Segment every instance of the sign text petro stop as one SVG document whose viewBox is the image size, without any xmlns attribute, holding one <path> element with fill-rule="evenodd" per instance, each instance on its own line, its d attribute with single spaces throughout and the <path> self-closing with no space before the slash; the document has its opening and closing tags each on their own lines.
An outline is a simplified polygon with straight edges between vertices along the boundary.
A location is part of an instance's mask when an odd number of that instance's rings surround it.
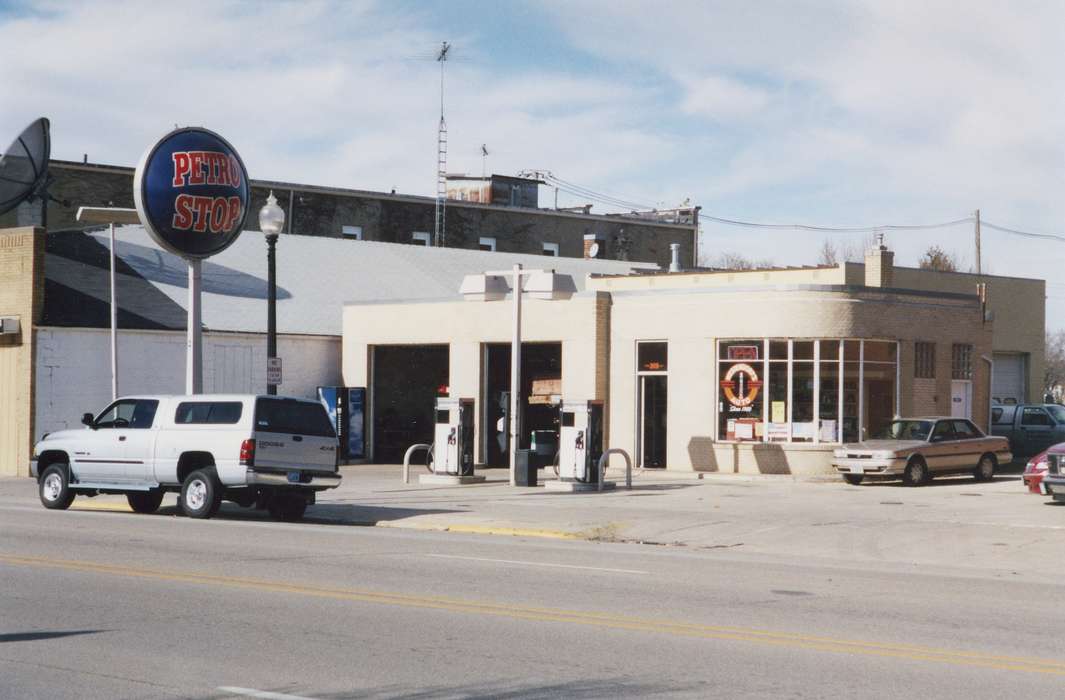
<svg viewBox="0 0 1065 700">
<path fill-rule="evenodd" d="M 236 150 L 221 136 L 205 128 L 193 127 L 177 129 L 165 135 L 145 153 L 137 167 L 134 180 L 134 199 L 140 220 L 153 239 L 163 248 L 188 259 L 203 259 L 220 252 L 233 243 L 242 230 L 249 209 L 250 189 L 247 172 Z"/>
</svg>

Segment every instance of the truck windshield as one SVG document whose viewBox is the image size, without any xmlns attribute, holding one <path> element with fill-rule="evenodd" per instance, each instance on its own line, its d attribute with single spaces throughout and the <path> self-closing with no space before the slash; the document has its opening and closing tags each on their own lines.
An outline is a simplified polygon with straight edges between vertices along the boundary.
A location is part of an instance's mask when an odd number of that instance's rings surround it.
<svg viewBox="0 0 1065 700">
<path fill-rule="evenodd" d="M 933 426 L 933 422 L 924 420 L 896 420 L 891 422 L 883 432 L 878 437 L 882 439 L 907 440 L 915 440 L 926 441 Z"/>
<path fill-rule="evenodd" d="M 320 404 L 281 398 L 276 399 L 259 397 L 256 401 L 255 416 L 255 427 L 256 431 L 335 438 L 336 434 L 325 410 Z"/>
</svg>

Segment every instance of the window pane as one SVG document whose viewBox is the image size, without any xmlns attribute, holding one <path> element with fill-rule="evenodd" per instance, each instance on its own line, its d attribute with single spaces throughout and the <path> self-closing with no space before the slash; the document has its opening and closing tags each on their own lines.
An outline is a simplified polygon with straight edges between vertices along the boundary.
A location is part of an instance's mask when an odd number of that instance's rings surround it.
<svg viewBox="0 0 1065 700">
<path fill-rule="evenodd" d="M 979 437 L 972 429 L 971 425 L 967 421 L 961 420 L 955 420 L 953 424 L 954 431 L 957 439 L 971 439 Z"/>
<path fill-rule="evenodd" d="M 786 441 L 788 434 L 787 411 L 788 404 L 787 387 L 787 380 L 788 366 L 786 362 L 770 363 L 768 386 L 770 408 L 768 441 Z"/>
<path fill-rule="evenodd" d="M 813 341 L 793 341 L 793 359 L 800 360 L 813 360 Z"/>
<path fill-rule="evenodd" d="M 786 360 L 788 357 L 788 345 L 787 341 L 770 341 L 770 360 Z"/>
<path fill-rule="evenodd" d="M 887 342 L 865 341 L 864 358 L 866 362 L 895 362 L 897 346 L 895 342 Z"/>
<path fill-rule="evenodd" d="M 846 362 L 844 366 L 843 387 L 844 400 L 842 433 L 844 442 L 858 442 L 858 405 L 859 395 L 858 386 L 859 364 L 855 362 Z"/>
<path fill-rule="evenodd" d="M 840 341 L 836 340 L 820 340 L 820 354 L 821 360 L 837 360 L 839 356 L 839 347 Z"/>
<path fill-rule="evenodd" d="M 792 441 L 809 442 L 813 440 L 814 434 L 814 362 L 797 361 L 793 363 L 792 432 Z"/>
<path fill-rule="evenodd" d="M 1035 426 L 1050 425 L 1049 416 L 1042 409 L 1036 408 L 1024 408 L 1021 423 L 1022 425 Z"/>
<path fill-rule="evenodd" d="M 719 434 L 722 440 L 761 440 L 763 431 L 762 420 L 763 396 L 762 397 L 761 363 L 735 362 L 720 362 L 719 406 Z"/>
<path fill-rule="evenodd" d="M 839 403 L 838 389 L 839 385 L 839 362 L 822 362 L 820 372 L 820 405 L 819 409 L 820 427 L 820 440 L 826 442 L 839 442 L 839 419 L 838 415 Z"/>
<path fill-rule="evenodd" d="M 746 340 L 724 341 L 720 343 L 720 348 L 719 357 L 724 360 L 747 361 L 754 361 L 761 360 L 762 354 L 763 340 Z"/>
<path fill-rule="evenodd" d="M 848 341 L 844 341 L 844 357 L 845 361 L 852 361 L 857 362 L 860 358 L 860 341 L 850 340 Z"/>
<path fill-rule="evenodd" d="M 668 352 L 666 342 L 638 342 L 638 371 L 665 371 L 667 367 Z"/>
</svg>

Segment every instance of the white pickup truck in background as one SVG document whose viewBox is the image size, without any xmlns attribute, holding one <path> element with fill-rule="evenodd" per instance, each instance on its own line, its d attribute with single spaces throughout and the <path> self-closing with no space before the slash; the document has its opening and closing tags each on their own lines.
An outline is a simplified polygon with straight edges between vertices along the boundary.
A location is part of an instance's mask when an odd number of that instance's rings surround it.
<svg viewBox="0 0 1065 700">
<path fill-rule="evenodd" d="M 49 509 L 66 509 L 77 495 L 125 494 L 134 512 L 151 513 L 158 509 L 166 491 L 179 492 L 179 507 L 188 517 L 208 518 L 215 514 L 224 498 L 245 507 L 266 508 L 276 519 L 299 520 L 317 492 L 340 485 L 337 437 L 324 407 L 316 401 L 283 397 L 246 395 L 128 396 L 115 401 L 98 415 L 84 414 L 85 429 L 59 431 L 46 435 L 35 445 L 30 474 L 38 480 L 41 503 Z"/>
</svg>

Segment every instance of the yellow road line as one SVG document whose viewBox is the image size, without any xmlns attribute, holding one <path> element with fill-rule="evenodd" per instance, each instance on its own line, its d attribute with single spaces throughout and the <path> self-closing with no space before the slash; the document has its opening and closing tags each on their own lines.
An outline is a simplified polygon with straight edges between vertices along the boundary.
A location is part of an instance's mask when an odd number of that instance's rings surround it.
<svg viewBox="0 0 1065 700">
<path fill-rule="evenodd" d="M 558 530 L 503 526 L 464 524 L 435 523 L 412 524 L 396 524 L 386 521 L 376 523 L 378 527 L 397 529 L 408 529 L 426 531 L 437 531 L 467 534 L 481 534 L 573 540 L 583 538 L 581 533 Z"/>
<path fill-rule="evenodd" d="M 420 596 L 356 589 L 335 589 L 304 586 L 264 580 L 194 573 L 159 571 L 96 563 L 45 558 L 0 555 L 0 563 L 16 566 L 31 566 L 152 580 L 220 586 L 331 599 L 441 610 L 533 621 L 578 624 L 614 629 L 656 633 L 695 638 L 745 642 L 826 652 L 903 659 L 992 669 L 1065 676 L 1065 661 L 989 654 L 980 652 L 826 637 L 794 633 L 723 626 L 705 625 L 616 615 L 426 596 Z"/>
</svg>

